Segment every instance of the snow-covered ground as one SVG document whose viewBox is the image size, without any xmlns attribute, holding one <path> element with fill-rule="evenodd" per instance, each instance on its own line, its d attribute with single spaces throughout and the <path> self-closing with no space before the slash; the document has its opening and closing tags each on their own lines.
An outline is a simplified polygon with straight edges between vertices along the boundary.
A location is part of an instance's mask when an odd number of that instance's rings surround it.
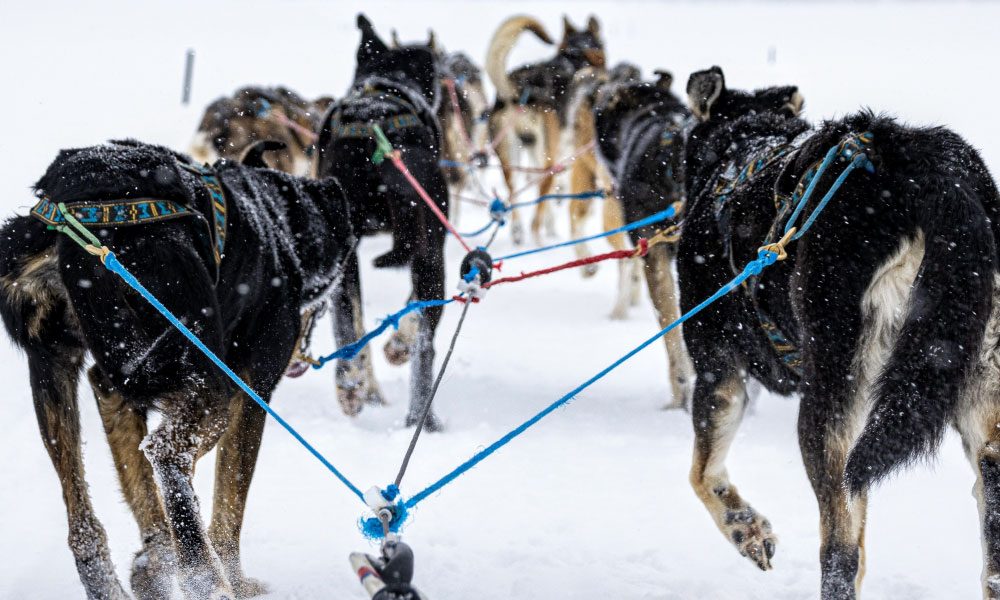
<svg viewBox="0 0 1000 600">
<path fill-rule="evenodd" d="M 28 188 L 60 149 L 127 135 L 184 149 L 206 102 L 245 83 L 285 84 L 307 95 L 342 94 L 351 79 L 357 38 L 353 15 L 363 7 L 386 38 L 394 26 L 404 39 L 423 38 L 430 26 L 449 49 L 462 49 L 481 62 L 495 25 L 515 11 L 536 14 L 557 34 L 564 10 L 581 25 L 590 12 L 602 19 L 610 59 L 673 70 L 679 89 L 692 69 L 721 64 L 733 88 L 796 82 L 806 99 L 809 118 L 832 117 L 868 104 L 919 123 L 947 123 L 981 148 L 988 163 L 1000 168 L 993 62 L 1000 53 L 1000 6 L 981 3 L 868 3 L 444 2 L 231 1 L 98 4 L 8 1 L 0 3 L 0 119 L 0 196 L 4 213 L 24 212 L 33 201 Z M 774 572 L 760 573 L 720 535 L 686 483 L 693 435 L 687 414 L 660 410 L 668 395 L 663 348 L 657 345 L 641 354 L 507 448 L 419 507 L 405 533 L 417 554 L 417 583 L 432 599 L 686 599 L 811 598 L 818 594 L 818 514 L 799 456 L 795 434 L 796 400 L 760 394 L 747 418 L 728 461 L 735 484 L 773 523 L 780 537 Z M 422 438 L 403 489 L 417 490 L 648 336 L 656 328 L 647 299 L 622 323 L 606 319 L 613 298 L 614 268 L 606 264 L 592 281 L 569 272 L 497 290 L 472 310 L 437 402 L 448 432 Z M 245 568 L 271 585 L 270 598 L 362 598 L 346 560 L 348 552 L 369 547 L 356 531 L 361 506 L 281 429 L 270 424 L 252 489 L 243 537 Z M 869 512 L 865 593 L 870 598 L 973 598 L 979 595 L 980 549 L 972 473 L 952 435 L 933 464 L 912 469 L 874 493 Z M 57 480 L 39 438 L 23 359 L 6 344 L 0 344 L 0 376 L 9 390 L 0 407 L 0 598 L 45 600 L 83 597 L 66 539 L 65 515 Z M 406 404 L 408 369 L 392 368 L 376 353 L 376 370 L 393 405 L 348 420 L 336 405 L 330 371 L 283 382 L 272 404 L 361 485 L 385 485 L 395 472 L 410 433 L 399 425 Z M 80 391 L 89 485 L 123 581 L 140 540 L 120 493 L 91 394 Z M 408 292 L 405 275 L 364 268 L 366 323 L 399 308 Z M 181 72 L 185 48 L 197 50 L 192 106 L 180 106 Z M 210 457 L 198 468 L 197 487 L 208 508 L 213 462 Z M 570 256 L 568 251 L 524 259 L 518 267 L 533 269 Z M 514 55 L 523 61 L 549 52 L 526 38 Z M 363 264 L 388 247 L 387 237 L 362 244 Z M 464 207 L 462 224 L 477 227 L 486 217 L 480 209 Z M 449 241 L 449 285 L 455 281 L 461 252 Z M 449 308 L 437 344 L 443 347 L 459 313 Z M 318 352 L 333 347 L 326 325 L 313 342 Z M 566 236 L 565 209 L 560 209 L 560 232 Z M 504 234 L 496 248 L 512 247 Z"/>
</svg>

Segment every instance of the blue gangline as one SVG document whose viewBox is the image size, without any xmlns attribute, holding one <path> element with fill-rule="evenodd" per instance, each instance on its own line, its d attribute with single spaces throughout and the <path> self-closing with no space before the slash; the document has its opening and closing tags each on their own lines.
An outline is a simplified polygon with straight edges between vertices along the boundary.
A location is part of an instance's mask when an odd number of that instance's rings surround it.
<svg viewBox="0 0 1000 600">
<path fill-rule="evenodd" d="M 179 320 L 119 262 L 113 252 L 109 252 L 104 261 L 105 267 L 118 275 L 144 298 L 196 347 L 233 381 L 267 413 L 273 418 L 315 457 L 355 495 L 364 503 L 363 493 L 315 448 L 309 443 L 244 381 L 234 372 L 192 332 Z"/>
<path fill-rule="evenodd" d="M 449 299 L 440 299 L 410 302 L 402 309 L 385 317 L 375 329 L 365 334 L 362 338 L 343 347 L 330 354 L 317 359 L 317 364 L 312 365 L 314 369 L 321 369 L 327 362 L 337 359 L 349 360 L 357 356 L 365 346 L 392 326 L 394 329 L 398 329 L 400 319 L 410 312 L 421 311 L 430 307 L 443 306 L 454 301 L 453 297 Z"/>
<path fill-rule="evenodd" d="M 714 294 L 623 356 L 590 378 L 484 449 L 480 451 L 438 480 L 405 501 L 404 507 L 408 509 L 412 508 L 472 468 L 557 409 L 571 401 L 581 392 L 660 338 L 739 286 L 748 278 L 758 275 L 767 267 L 776 262 L 778 254 L 772 251 L 761 249 L 758 253 L 758 258 L 749 262 L 740 274 L 722 287 Z"/>
<path fill-rule="evenodd" d="M 614 229 L 590 236 L 564 242 L 548 246 L 523 251 L 494 259 L 498 261 L 506 260 L 543 252 L 558 248 L 570 246 L 606 237 L 620 233 L 631 231 L 645 226 L 657 223 L 675 216 L 676 212 L 673 204 L 666 209 L 650 216 Z"/>
</svg>

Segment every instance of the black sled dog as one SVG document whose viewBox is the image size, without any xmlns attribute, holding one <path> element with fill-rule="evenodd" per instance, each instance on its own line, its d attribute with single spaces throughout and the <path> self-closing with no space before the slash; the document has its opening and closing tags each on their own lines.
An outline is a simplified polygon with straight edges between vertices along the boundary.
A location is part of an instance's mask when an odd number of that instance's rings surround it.
<svg viewBox="0 0 1000 600">
<path fill-rule="evenodd" d="M 622 208 L 624 222 L 631 222 L 646 218 L 673 205 L 680 207 L 683 200 L 683 127 L 691 115 L 683 102 L 670 91 L 672 76 L 667 72 L 659 70 L 656 82 L 629 80 L 609 84 L 597 90 L 593 101 L 594 129 L 598 155 L 614 182 L 616 196 Z M 677 247 L 676 242 L 654 245 L 642 259 L 650 297 L 662 328 L 680 317 L 673 268 Z M 664 337 L 669 363 L 669 380 L 673 397 L 666 408 L 684 408 L 688 405 L 693 385 L 693 371 L 683 341 L 681 329 L 676 327 Z M 670 220 L 628 232 L 634 246 L 640 238 L 650 238 L 658 231 L 670 225 Z"/>
<path fill-rule="evenodd" d="M 354 229 L 362 236 L 389 230 L 393 236 L 393 249 L 374 260 L 377 267 L 410 266 L 413 300 L 441 299 L 444 293 L 444 228 L 400 172 L 388 159 L 377 165 L 371 159 L 376 149 L 374 125 L 380 127 L 413 174 L 445 215 L 448 211 L 448 188 L 439 164 L 443 139 L 436 112 L 441 92 L 433 52 L 421 47 L 391 48 L 379 38 L 368 19 L 359 13 L 357 23 L 363 35 L 358 49 L 354 82 L 348 94 L 333 105 L 325 117 L 317 145 L 319 153 L 317 175 L 338 177 L 349 199 Z M 407 321 L 384 346 L 388 361 L 399 365 L 412 358 L 411 396 L 407 424 L 415 423 L 428 399 L 433 377 L 433 338 L 442 312 L 441 306 L 427 309 L 419 318 Z M 337 394 L 344 412 L 350 415 L 358 414 L 365 404 L 381 404 L 384 399 L 373 374 L 369 349 L 362 350 L 354 359 L 339 361 L 336 370 Z M 360 279 L 356 255 L 352 255 L 345 266 L 344 282 L 334 302 L 335 336 L 340 347 L 363 336 Z M 432 415 L 427 422 L 431 429 L 439 427 Z"/>
<path fill-rule="evenodd" d="M 0 234 L 0 313 L 9 336 L 27 355 L 34 402 L 43 441 L 60 479 L 69 520 L 69 544 L 88 599 L 127 599 L 111 560 L 105 531 L 93 510 L 84 476 L 77 394 L 78 380 L 88 354 L 95 363 L 87 372 L 106 431 L 125 500 L 136 518 L 143 544 L 131 567 L 131 590 L 137 598 L 170 598 L 176 577 L 187 599 L 253 597 L 265 589 L 242 573 L 239 548 L 244 509 L 260 445 L 266 415 L 137 293 L 66 236 L 45 228 L 65 221 L 57 203 L 63 203 L 110 248 L 128 269 L 262 397 L 268 400 L 289 362 L 298 337 L 301 311 L 328 298 L 353 237 L 343 193 L 334 180 L 312 181 L 224 160 L 211 167 L 200 167 L 170 149 L 127 141 L 61 152 L 35 187 L 39 202 L 30 215 L 8 219 Z M 218 444 L 214 501 L 210 525 L 204 528 L 192 484 L 195 461 Z M 155 411 L 163 417 L 154 430 L 147 431 L 147 416 Z"/>
<path fill-rule="evenodd" d="M 689 310 L 739 273 L 765 242 L 777 242 L 794 206 L 812 183 L 816 188 L 796 223 L 801 226 L 862 151 L 872 164 L 849 173 L 804 237 L 787 245 L 788 256 L 686 323 L 683 334 L 698 374 L 692 412 L 696 437 L 691 483 L 725 537 L 761 569 L 770 569 L 777 542 L 767 519 L 742 498 L 728 478 L 725 459 L 746 407 L 745 381 L 752 376 L 773 392 L 801 394 L 798 430 L 803 461 L 819 505 L 823 599 L 856 598 L 864 571 L 864 535 L 868 489 L 896 469 L 934 451 L 948 423 L 957 427 L 978 477 L 977 492 L 983 519 L 985 596 L 1000 598 L 1000 382 L 997 342 L 1000 330 L 997 241 L 1000 237 L 1000 197 L 994 182 L 977 152 L 953 132 L 940 127 L 914 128 L 866 111 L 811 127 L 797 116 L 803 102 L 795 86 L 746 92 L 728 89 L 718 67 L 692 74 L 687 87 L 691 108 L 699 120 L 686 142 L 686 182 L 688 203 L 678 255 L 682 310 Z"/>
</svg>

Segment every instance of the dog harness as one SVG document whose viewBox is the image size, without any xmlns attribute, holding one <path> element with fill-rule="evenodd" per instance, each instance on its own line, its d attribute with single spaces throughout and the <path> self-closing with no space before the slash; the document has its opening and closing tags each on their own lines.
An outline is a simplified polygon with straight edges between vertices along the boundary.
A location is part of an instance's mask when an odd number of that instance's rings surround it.
<svg viewBox="0 0 1000 600">
<path fill-rule="evenodd" d="M 82 225 L 89 229 L 142 225 L 185 217 L 199 217 L 205 220 L 208 226 L 214 260 L 217 268 L 224 256 L 227 228 L 227 205 L 226 198 L 214 169 L 207 167 L 178 162 L 178 166 L 199 176 L 210 197 L 210 217 L 192 207 L 176 201 L 146 198 L 72 202 L 64 205 Z M 30 215 L 52 227 L 66 224 L 66 218 L 55 201 L 43 196 L 30 211 Z"/>
<path fill-rule="evenodd" d="M 331 138 L 375 139 L 375 133 L 374 125 L 378 125 L 387 134 L 410 128 L 422 126 L 423 122 L 418 115 L 420 111 L 413 103 L 399 96 L 371 86 L 367 86 L 358 92 L 341 100 L 355 100 L 367 97 L 376 97 L 380 99 L 387 100 L 404 108 L 407 112 L 382 119 L 352 122 L 341 122 L 340 107 L 333 111 L 329 126 Z"/>
<path fill-rule="evenodd" d="M 774 199 L 777 215 L 769 231 L 765 245 L 773 243 L 782 236 L 780 232 L 821 168 L 822 160 L 815 161 L 798 179 L 791 194 L 783 193 L 780 188 L 786 172 L 791 166 L 800 146 L 812 133 L 808 132 L 788 143 L 772 144 L 755 154 L 737 170 L 731 162 L 719 177 L 713 190 L 716 199 L 715 212 L 721 228 L 730 195 L 747 184 L 771 165 L 782 163 L 782 170 L 775 182 Z M 797 375 L 801 376 L 801 354 L 772 318 L 761 308 L 757 295 L 759 276 L 752 276 L 741 285 L 753 305 L 760 324 L 772 347 L 785 365 Z M 873 135 L 869 132 L 845 136 L 837 147 L 836 157 L 849 159 L 859 153 L 869 153 Z M 726 252 L 732 260 L 730 227 L 725 226 L 723 235 Z"/>
<path fill-rule="evenodd" d="M 730 162 L 717 177 L 712 193 L 715 199 L 714 213 L 723 241 L 725 255 L 732 261 L 733 255 L 731 248 L 732 238 L 728 215 L 728 202 L 733 193 L 744 188 L 759 175 L 770 167 L 793 156 L 798 147 L 798 139 L 790 143 L 782 140 L 776 144 L 773 139 L 762 149 L 752 154 L 749 160 L 739 164 L 734 160 Z M 756 294 L 758 277 L 743 283 L 742 287 L 752 304 L 761 328 L 778 357 L 796 376 L 801 376 L 801 355 L 796 346 L 771 317 L 761 307 Z"/>
</svg>

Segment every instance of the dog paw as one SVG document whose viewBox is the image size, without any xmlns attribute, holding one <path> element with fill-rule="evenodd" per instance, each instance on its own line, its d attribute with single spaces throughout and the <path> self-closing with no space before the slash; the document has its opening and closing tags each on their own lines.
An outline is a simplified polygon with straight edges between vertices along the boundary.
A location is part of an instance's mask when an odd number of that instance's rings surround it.
<svg viewBox="0 0 1000 600">
<path fill-rule="evenodd" d="M 524 230 L 523 225 L 518 221 L 516 221 L 511 223 L 511 233 L 514 244 L 518 246 L 522 245 L 524 242 Z"/>
<path fill-rule="evenodd" d="M 723 531 L 741 554 L 749 559 L 762 570 L 766 571 L 772 569 L 771 560 L 775 555 L 777 539 L 768 520 L 758 513 L 749 505 L 742 508 L 726 510 L 724 517 Z"/>
<path fill-rule="evenodd" d="M 402 365 L 410 360 L 411 352 L 410 345 L 396 335 L 392 335 L 382 348 L 386 359 L 391 365 L 398 366 Z"/>
<path fill-rule="evenodd" d="M 360 384 L 350 385 L 344 385 L 338 382 L 337 389 L 337 398 L 343 412 L 346 416 L 353 417 L 357 416 L 362 410 L 367 398 L 367 391 L 366 386 Z"/>
<path fill-rule="evenodd" d="M 237 599 L 247 599 L 266 594 L 269 591 L 267 585 L 256 579 L 243 576 L 236 578 L 230 578 L 230 584 Z"/>
<path fill-rule="evenodd" d="M 440 432 L 444 430 L 444 425 L 436 416 L 432 411 L 428 416 L 424 425 L 424 431 L 431 432 Z M 417 425 L 420 419 L 420 415 L 415 413 L 409 413 L 406 418 L 405 423 L 405 427 L 413 427 Z"/>
<path fill-rule="evenodd" d="M 590 278 L 596 275 L 598 271 L 598 264 L 588 264 L 581 269 L 581 273 L 583 278 Z"/>
<path fill-rule="evenodd" d="M 617 321 L 626 320 L 627 318 L 628 309 L 625 307 L 620 305 L 616 305 L 612 310 L 609 315 L 609 319 Z"/>
<path fill-rule="evenodd" d="M 132 562 L 130 584 L 133 593 L 137 600 L 168 600 L 172 599 L 174 575 L 176 567 L 176 560 L 173 551 L 165 543 L 155 545 L 148 545 L 135 554 Z"/>
<path fill-rule="evenodd" d="M 393 249 L 377 257 L 372 261 L 375 268 L 393 268 L 406 266 L 410 261 L 411 253 L 405 250 Z"/>
</svg>

